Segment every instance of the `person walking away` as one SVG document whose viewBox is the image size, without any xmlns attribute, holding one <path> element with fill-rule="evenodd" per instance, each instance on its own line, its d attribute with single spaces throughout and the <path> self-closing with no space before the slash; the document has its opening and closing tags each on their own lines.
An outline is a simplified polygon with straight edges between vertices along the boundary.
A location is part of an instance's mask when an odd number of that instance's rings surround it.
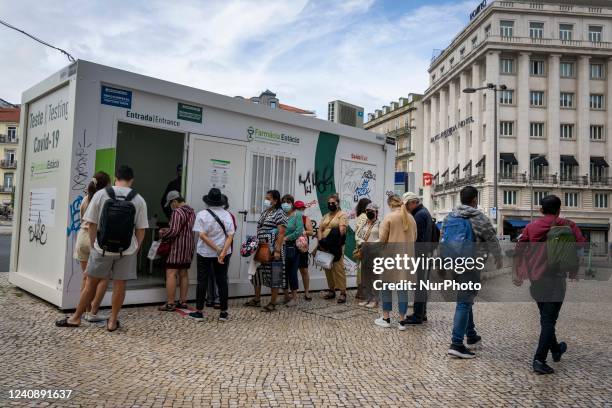
<svg viewBox="0 0 612 408">
<path fill-rule="evenodd" d="M 188 309 L 187 299 L 189 284 L 188 272 L 191 266 L 195 249 L 195 243 L 193 229 L 195 218 L 195 211 L 188 205 L 178 191 L 170 191 L 167 196 L 167 205 L 173 210 L 170 219 L 169 228 L 160 230 L 160 240 L 170 242 L 170 252 L 166 260 L 166 279 L 167 301 L 164 305 L 160 306 L 158 310 L 163 311 L 173 311 L 177 308 Z M 175 302 L 175 298 L 177 277 L 179 281 L 179 302 Z"/>
<path fill-rule="evenodd" d="M 434 237 L 434 228 L 437 229 L 427 208 L 423 205 L 419 196 L 413 192 L 408 192 L 403 195 L 403 199 L 407 202 L 407 207 L 414 218 L 417 226 L 417 237 L 415 247 L 415 255 L 418 257 L 425 257 L 430 256 L 433 251 Z M 399 323 L 403 325 L 414 325 L 421 324 L 427 320 L 426 309 L 427 295 L 427 291 L 420 288 L 420 283 L 428 280 L 429 272 L 425 266 L 418 269 L 417 272 L 418 286 L 414 293 L 415 297 L 413 306 L 414 314 L 409 316 L 404 320 Z"/>
<path fill-rule="evenodd" d="M 366 213 L 366 209 L 367 205 L 371 203 L 370 199 L 363 197 L 358 201 L 354 211 L 356 220 L 354 230 L 356 232 L 365 224 L 367 220 Z M 356 278 L 357 288 L 357 292 L 355 296 L 355 300 L 363 300 L 364 296 L 362 292 L 363 288 L 361 284 L 361 268 L 357 264 L 357 274 Z M 355 236 L 355 252 L 357 251 L 358 243 L 357 245 L 356 234 Z"/>
<path fill-rule="evenodd" d="M 120 327 L 118 316 L 125 297 L 126 284 L 127 280 L 137 279 L 137 253 L 141 246 L 148 225 L 146 201 L 131 188 L 134 180 L 134 173 L 130 167 L 123 165 L 117 168 L 115 175 L 116 180 L 114 186 L 103 189 L 95 193 L 84 215 L 84 219 L 88 224 L 91 249 L 87 269 L 88 277 L 86 286 L 81 294 L 75 313 L 70 317 L 56 321 L 56 327 L 78 327 L 83 314 L 95 295 L 97 287 L 102 279 L 113 279 L 113 287 L 111 315 L 107 322 L 107 330 L 113 332 Z"/>
<path fill-rule="evenodd" d="M 88 224 L 83 218 L 92 198 L 96 192 L 107 187 L 110 183 L 110 176 L 104 172 L 97 172 L 88 185 L 86 195 L 81 202 L 80 209 L 80 227 L 77 234 L 73 257 L 79 262 L 83 275 L 80 291 L 81 293 L 86 286 L 87 278 L 87 266 L 91 248 L 88 228 Z M 98 284 L 94 298 L 90 305 L 87 306 L 84 319 L 89 322 L 98 322 L 106 320 L 106 318 L 98 315 L 99 308 L 107 289 L 108 283 L 108 279 L 104 279 Z"/>
<path fill-rule="evenodd" d="M 167 184 L 166 188 L 163 193 L 160 200 L 160 204 L 163 212 L 166 216 L 169 221 L 172 213 L 172 209 L 167 205 L 167 196 L 170 191 L 177 191 L 180 193 L 182 189 L 182 164 L 176 165 L 176 178 L 172 180 Z"/>
<path fill-rule="evenodd" d="M 208 207 L 197 214 L 192 230 L 198 234 L 197 251 L 197 277 L 196 300 L 196 311 L 188 315 L 197 321 L 203 321 L 204 317 L 203 311 L 208 287 L 209 276 L 213 275 L 219 292 L 220 308 L 219 321 L 228 321 L 228 266 L 232 248 L 232 243 L 235 231 L 231 214 L 223 208 L 224 203 L 221 191 L 216 188 L 211 188 L 207 195 L 203 196 L 203 201 Z"/>
<path fill-rule="evenodd" d="M 322 241 L 330 236 L 332 230 L 337 229 L 338 239 L 333 242 L 328 241 L 329 245 L 322 249 L 335 254 L 331 269 L 325 269 L 325 273 L 328 286 L 328 292 L 322 297 L 327 300 L 336 298 L 336 291 L 339 290 L 340 292 L 337 302 L 341 304 L 346 303 L 346 273 L 344 267 L 344 243 L 348 222 L 348 217 L 340 208 L 338 194 L 333 194 L 328 197 L 327 203 L 328 213 L 322 218 L 318 232 L 318 243 L 320 247 L 322 246 Z"/>
<path fill-rule="evenodd" d="M 276 190 L 269 190 L 264 197 L 263 211 L 257 223 L 257 236 L 260 247 L 257 251 L 269 251 L 272 258 L 269 262 L 262 262 L 259 266 L 252 280 L 255 290 L 255 297 L 245 303 L 246 306 L 256 307 L 260 306 L 261 289 L 262 285 L 271 288 L 271 302 L 262 308 L 262 312 L 272 312 L 276 310 L 276 303 L 279 289 L 285 287 L 286 278 L 284 268 L 285 259 L 284 240 L 287 224 L 287 218 L 286 214 L 281 207 L 281 198 L 280 193 Z"/>
<path fill-rule="evenodd" d="M 402 201 L 402 205 L 398 210 L 393 211 L 386 215 L 381 223 L 379 233 L 379 242 L 384 243 L 401 244 L 403 253 L 409 256 L 414 256 L 414 246 L 417 236 L 417 226 L 415 220 L 408 210 L 407 206 L 407 202 Z M 388 290 L 382 290 L 380 294 L 383 306 L 383 315 L 375 320 L 375 324 L 384 328 L 391 328 L 391 323 L 390 314 L 392 310 L 392 291 Z M 408 307 L 408 292 L 405 290 L 396 290 L 398 299 L 398 307 L 399 317 L 398 321 L 404 320 L 406 316 Z M 398 330 L 405 330 L 406 326 L 398 325 Z M 399 281 L 397 275 L 394 280 Z M 399 244 L 394 247 L 398 248 Z"/>
<path fill-rule="evenodd" d="M 299 260 L 299 252 L 296 246 L 296 239 L 303 235 L 304 228 L 303 223 L 302 216 L 299 211 L 296 211 L 294 204 L 294 196 L 287 194 L 282 197 L 281 202 L 281 207 L 287 216 L 287 225 L 285 233 L 285 268 L 286 278 L 291 294 L 285 303 L 288 308 L 297 305 L 297 292 L 299 288 L 298 276 Z"/>
<path fill-rule="evenodd" d="M 558 342 L 556 336 L 556 325 L 566 292 L 566 276 L 576 279 L 579 265 L 577 252 L 586 240 L 577 226 L 573 221 L 559 217 L 561 206 L 561 200 L 556 195 L 549 195 L 542 199 L 540 211 L 543 215 L 526 226 L 518 240 L 513 271 L 515 284 L 519 287 L 526 278 L 531 281 L 530 292 L 538 307 L 540 316 L 540 332 L 539 339 L 532 365 L 533 371 L 539 374 L 554 374 L 554 369 L 547 364 L 547 358 L 550 351 L 554 362 L 559 362 L 562 356 L 567 350 L 567 344 L 563 342 Z"/>
<path fill-rule="evenodd" d="M 310 281 L 308 268 L 309 262 L 309 251 L 304 252 L 299 252 L 298 257 L 299 270 L 301 275 L 304 289 L 304 300 L 309 302 L 313 300 L 309 292 L 309 285 Z M 303 235 L 310 243 L 310 238 L 315 236 L 311 220 L 304 212 L 306 209 L 305 202 L 297 200 L 294 204 L 295 209 L 299 212 L 302 218 L 302 222 L 304 227 Z"/>
<path fill-rule="evenodd" d="M 468 257 L 485 257 L 491 254 L 495 257 L 497 268 L 502 267 L 501 249 L 493 226 L 488 218 L 477 208 L 478 202 L 478 190 L 471 186 L 466 186 L 460 192 L 461 205 L 455 208 L 443 221 L 441 245 L 441 251 L 448 244 L 463 242 L 474 242 L 464 247 L 468 249 Z M 475 353 L 464 345 L 464 339 L 467 335 L 467 345 L 472 346 L 479 345 L 481 338 L 475 328 L 473 313 L 473 302 L 479 291 L 458 291 L 453 326 L 451 344 L 447 354 L 460 358 L 466 359 L 475 358 Z M 474 269 L 455 276 L 458 283 L 480 283 L 480 272 Z"/>
<path fill-rule="evenodd" d="M 372 308 L 378 308 L 378 298 L 373 290 L 373 282 L 372 265 L 367 261 L 371 258 L 368 254 L 369 250 L 368 246 L 363 244 L 371 243 L 375 243 L 379 241 L 379 235 L 380 221 L 378 217 L 379 211 L 379 207 L 373 203 L 369 203 L 366 207 L 365 213 L 366 220 L 355 233 L 356 245 L 356 257 L 359 261 L 358 269 L 360 269 L 361 279 L 360 283 L 362 292 L 364 297 L 357 305 Z"/>
<path fill-rule="evenodd" d="M 389 207 L 391 211 L 395 211 L 399 210 L 402 206 L 402 201 L 401 199 L 398 195 L 395 194 L 391 195 L 387 198 L 387 204 Z"/>
</svg>

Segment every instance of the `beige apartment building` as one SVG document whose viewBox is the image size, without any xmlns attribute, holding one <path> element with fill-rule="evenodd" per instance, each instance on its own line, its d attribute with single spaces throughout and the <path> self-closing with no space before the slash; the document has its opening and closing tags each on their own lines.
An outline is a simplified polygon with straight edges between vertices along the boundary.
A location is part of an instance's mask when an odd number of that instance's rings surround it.
<svg viewBox="0 0 612 408">
<path fill-rule="evenodd" d="M 405 184 L 407 188 L 422 192 L 422 184 L 423 154 L 423 142 L 422 137 L 417 137 L 417 131 L 422 136 L 423 122 L 423 106 L 421 102 L 422 95 L 411 93 L 406 97 L 402 97 L 379 109 L 373 113 L 369 113 L 367 122 L 363 125 L 364 129 L 395 138 L 396 142 L 396 172 L 406 174 L 410 181 Z M 400 180 L 396 178 L 396 184 L 401 184 Z"/>
<path fill-rule="evenodd" d="M 3 100 L 0 100 L 0 152 L 1 156 L 0 161 L 0 207 L 8 206 L 12 204 L 16 166 L 17 162 L 16 158 L 18 143 L 18 134 L 20 111 L 19 106 L 10 104 Z"/>
<path fill-rule="evenodd" d="M 515 237 L 530 219 L 533 207 L 536 214 L 540 198 L 553 193 L 562 199 L 564 215 L 575 220 L 591 241 L 602 244 L 609 241 L 609 229 L 612 216 L 612 177 L 609 167 L 612 154 L 612 2 L 599 0 L 549 1 L 496 1 L 477 11 L 470 22 L 432 62 L 429 69 L 430 84 L 423 97 L 424 119 L 424 171 L 432 174 L 434 185 L 428 188 L 425 195 L 438 220 L 459 203 L 458 192 L 464 185 L 471 184 L 479 188 L 481 209 L 494 216 L 494 160 L 498 160 L 498 197 L 497 226 L 499 233 Z M 484 87 L 488 84 L 505 85 L 508 89 L 498 92 L 498 101 L 490 89 L 469 93 L 461 92 L 466 88 Z M 499 132 L 497 157 L 494 156 L 494 130 L 496 126 Z M 494 122 L 494 109 L 498 102 L 498 121 Z"/>
</svg>

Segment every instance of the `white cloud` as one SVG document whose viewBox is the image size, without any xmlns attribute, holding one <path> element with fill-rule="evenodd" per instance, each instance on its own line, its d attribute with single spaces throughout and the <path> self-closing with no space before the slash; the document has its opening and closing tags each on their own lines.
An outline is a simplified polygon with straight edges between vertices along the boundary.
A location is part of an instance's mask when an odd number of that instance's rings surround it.
<svg viewBox="0 0 612 408">
<path fill-rule="evenodd" d="M 464 18 L 473 6 L 472 2 L 449 3 L 443 7 L 424 6 L 396 16 L 372 11 L 381 6 L 373 0 L 349 0 L 334 2 L 324 0 L 196 1 L 169 2 L 161 0 L 142 2 L 43 2 L 25 0 L 0 4 L 0 17 L 72 53 L 77 57 L 225 94 L 251 96 L 267 88 L 277 92 L 282 102 L 317 110 L 319 117 L 325 117 L 328 100 L 341 99 L 362 105 L 369 111 L 409 93 L 423 91 L 427 86 L 427 69 L 432 48 L 443 48 L 464 25 Z M 0 98 L 19 102 L 21 91 L 68 64 L 64 56 L 0 26 L 0 53 L 5 56 L 0 83 Z"/>
</svg>

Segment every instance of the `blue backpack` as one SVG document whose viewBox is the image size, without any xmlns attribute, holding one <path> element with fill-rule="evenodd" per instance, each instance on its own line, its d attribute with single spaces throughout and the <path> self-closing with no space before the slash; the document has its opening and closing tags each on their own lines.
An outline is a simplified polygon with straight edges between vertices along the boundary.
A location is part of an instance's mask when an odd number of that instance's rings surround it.
<svg viewBox="0 0 612 408">
<path fill-rule="evenodd" d="M 443 231 L 440 243 L 440 254 L 442 258 L 451 258 L 474 257 L 475 253 L 475 238 L 470 220 L 467 218 L 450 216 L 449 214 L 443 225 Z"/>
</svg>

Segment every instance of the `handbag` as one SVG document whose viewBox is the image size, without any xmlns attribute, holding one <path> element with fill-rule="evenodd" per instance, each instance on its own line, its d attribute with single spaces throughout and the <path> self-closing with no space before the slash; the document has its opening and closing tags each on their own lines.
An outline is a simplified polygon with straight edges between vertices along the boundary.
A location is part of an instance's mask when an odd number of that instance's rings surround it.
<svg viewBox="0 0 612 408">
<path fill-rule="evenodd" d="M 317 250 L 315 255 L 314 260 L 315 265 L 324 269 L 331 269 L 334 257 L 334 255 L 328 252 L 323 251 L 321 250 Z"/>
<path fill-rule="evenodd" d="M 257 250 L 254 257 L 254 260 L 261 263 L 268 263 L 272 261 L 272 254 L 270 250 L 270 246 L 269 243 L 265 242 L 260 242 Z"/>
<path fill-rule="evenodd" d="M 157 258 L 157 252 L 159 248 L 161 242 L 158 240 L 152 242 L 149 250 L 147 256 L 148 259 L 153 260 Z"/>
<path fill-rule="evenodd" d="M 271 288 L 279 288 L 283 286 L 284 270 L 284 262 L 275 260 L 271 262 Z"/>
<path fill-rule="evenodd" d="M 360 246 L 353 251 L 353 258 L 356 260 L 360 260 L 362 259 L 361 248 L 362 243 Z M 375 223 L 372 223 L 367 231 L 365 236 L 364 237 L 364 242 L 367 242 L 371 234 L 371 232 Z"/>
<path fill-rule="evenodd" d="M 170 254 L 172 243 L 169 241 L 161 241 L 157 250 L 157 255 L 161 257 L 166 257 Z"/>
</svg>

